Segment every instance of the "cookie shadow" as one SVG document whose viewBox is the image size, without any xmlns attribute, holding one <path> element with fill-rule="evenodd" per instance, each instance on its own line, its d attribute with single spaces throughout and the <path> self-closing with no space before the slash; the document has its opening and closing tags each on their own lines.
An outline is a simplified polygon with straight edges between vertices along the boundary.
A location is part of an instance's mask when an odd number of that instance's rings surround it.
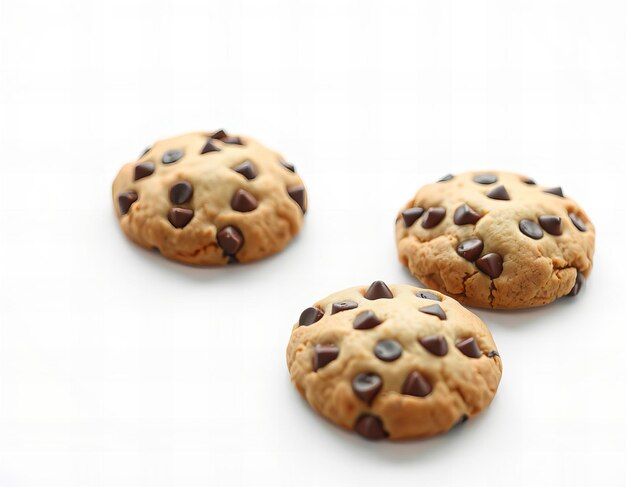
<svg viewBox="0 0 626 487">
<path fill-rule="evenodd" d="M 343 429 L 317 413 L 309 406 L 305 399 L 298 395 L 297 405 L 305 410 L 309 420 L 323 433 L 322 441 L 332 442 L 333 454 L 349 456 L 357 455 L 367 461 L 371 456 L 371 461 L 381 461 L 391 464 L 411 463 L 418 464 L 429 462 L 436 457 L 452 455 L 455 451 L 463 452 L 484 438 L 488 424 L 489 410 L 497 406 L 497 400 L 493 401 L 490 407 L 477 416 L 454 427 L 449 431 L 432 437 L 426 438 L 399 440 L 378 440 L 374 441 L 366 439 L 354 432 Z"/>
<path fill-rule="evenodd" d="M 480 317 L 488 326 L 501 326 L 511 330 L 527 330 L 539 326 L 561 326 L 567 326 L 567 320 L 563 318 L 576 312 L 575 308 L 581 306 L 581 301 L 587 299 L 586 284 L 580 293 L 574 297 L 565 296 L 551 303 L 537 307 L 514 309 L 494 309 L 484 308 L 461 304 Z M 409 270 L 403 266 L 404 274 L 407 278 L 407 282 L 411 285 L 428 289 L 428 287 L 417 278 L 411 274 Z M 455 296 L 442 292 L 454 300 Z"/>
<path fill-rule="evenodd" d="M 118 229 L 119 238 L 128 249 L 131 258 L 143 263 L 153 272 L 158 272 L 166 274 L 165 278 L 180 277 L 193 282 L 206 282 L 216 280 L 220 282 L 226 282 L 232 280 L 242 282 L 240 274 L 245 274 L 247 281 L 253 282 L 255 274 L 271 271 L 271 266 L 283 259 L 288 259 L 292 252 L 297 252 L 303 238 L 304 229 L 295 236 L 284 249 L 276 253 L 253 262 L 243 263 L 234 263 L 222 266 L 218 265 L 196 265 L 180 262 L 163 256 L 156 248 L 149 250 L 136 244 L 129 239 Z"/>
</svg>

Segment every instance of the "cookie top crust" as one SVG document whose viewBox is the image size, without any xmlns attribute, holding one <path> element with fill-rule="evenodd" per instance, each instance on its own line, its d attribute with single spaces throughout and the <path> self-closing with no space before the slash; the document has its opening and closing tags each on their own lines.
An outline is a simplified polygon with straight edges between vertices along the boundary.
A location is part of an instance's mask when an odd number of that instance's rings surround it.
<svg viewBox="0 0 626 487">
<path fill-rule="evenodd" d="M 307 192 L 293 165 L 285 161 L 280 154 L 269 149 L 247 136 L 226 134 L 222 129 L 212 133 L 196 132 L 158 141 L 144 151 L 137 161 L 123 165 L 113 184 L 113 203 L 122 229 L 129 238 L 144 247 L 157 249 L 166 257 L 189 264 L 212 265 L 253 261 L 280 251 L 300 230 L 307 207 Z"/>
<path fill-rule="evenodd" d="M 585 212 L 558 187 L 542 186 L 526 176 L 496 171 L 477 171 L 443 177 L 438 182 L 422 187 L 400 212 L 396 222 L 396 238 L 400 261 L 424 284 L 454 297 L 464 304 L 490 308 L 521 308 L 545 305 L 563 296 L 578 294 L 591 270 L 595 241 L 595 228 Z"/>
<path fill-rule="evenodd" d="M 368 286 L 358 286 L 335 293 L 305 309 L 293 329 L 287 350 L 287 362 L 293 384 L 316 411 L 338 425 L 353 430 L 369 439 L 389 438 L 394 439 L 429 436 L 443 432 L 477 414 L 489 405 L 495 394 L 502 372 L 502 363 L 491 334 L 483 322 L 453 299 L 435 291 L 404 285 L 387 285 L 380 280 Z"/>
</svg>

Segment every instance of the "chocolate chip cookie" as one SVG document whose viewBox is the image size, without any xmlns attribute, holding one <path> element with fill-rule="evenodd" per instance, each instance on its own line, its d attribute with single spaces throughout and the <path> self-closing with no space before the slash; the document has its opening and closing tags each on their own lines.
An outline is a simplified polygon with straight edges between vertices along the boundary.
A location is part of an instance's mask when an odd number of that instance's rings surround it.
<svg viewBox="0 0 626 487">
<path fill-rule="evenodd" d="M 293 165 L 285 161 L 282 156 L 248 137 L 227 134 L 222 130 L 212 133 L 192 133 L 156 142 L 143 153 L 137 161 L 124 165 L 113 183 L 114 206 L 122 229 L 131 240 L 146 248 L 156 248 L 166 257 L 189 264 L 212 265 L 252 261 L 279 252 L 300 231 L 307 206 L 307 195 L 304 186 Z"/>
<path fill-rule="evenodd" d="M 316 411 L 340 426 L 353 430 L 369 439 L 389 438 L 394 439 L 429 436 L 443 432 L 477 414 L 489 405 L 495 394 L 501 377 L 502 363 L 489 330 L 481 320 L 453 299 L 437 292 L 404 285 L 388 286 L 383 281 L 377 281 L 368 286 L 355 287 L 335 293 L 305 309 L 293 329 L 287 352 L 287 361 L 293 384 Z"/>
<path fill-rule="evenodd" d="M 595 239 L 595 229 L 585 212 L 558 187 L 541 186 L 528 177 L 495 171 L 486 171 L 444 176 L 440 181 L 424 186 L 401 211 L 396 222 L 396 237 L 400 261 L 424 284 L 454 297 L 464 304 L 494 308 L 520 308 L 544 305 L 564 296 L 578 294 L 591 270 Z"/>
</svg>

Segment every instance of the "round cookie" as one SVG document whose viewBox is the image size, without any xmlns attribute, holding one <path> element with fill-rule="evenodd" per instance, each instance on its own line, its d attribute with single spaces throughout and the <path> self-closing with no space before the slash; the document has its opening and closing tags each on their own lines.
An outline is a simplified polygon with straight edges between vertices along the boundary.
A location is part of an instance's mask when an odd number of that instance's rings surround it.
<svg viewBox="0 0 626 487">
<path fill-rule="evenodd" d="M 539 186 L 532 179 L 516 174 L 492 171 L 447 175 L 436 183 L 424 186 L 400 213 L 396 222 L 396 238 L 400 261 L 424 284 L 454 297 L 464 304 L 494 308 L 520 308 L 544 305 L 564 296 L 578 294 L 591 270 L 596 230 L 584 211 L 558 187 Z"/>
<path fill-rule="evenodd" d="M 113 184 L 113 201 L 122 229 L 131 240 L 146 248 L 156 248 L 166 257 L 189 264 L 214 265 L 257 260 L 280 251 L 300 230 L 307 205 L 307 195 L 301 179 L 295 172 L 294 166 L 284 161 L 281 155 L 265 147 L 249 137 L 228 135 L 222 129 L 214 133 L 191 133 L 157 142 L 145 151 L 137 161 L 123 166 Z"/>
<path fill-rule="evenodd" d="M 431 436 L 448 430 L 483 410 L 493 399 L 501 377 L 502 364 L 489 330 L 481 320 L 453 299 L 439 293 L 405 285 L 388 286 L 380 280 L 368 287 L 360 286 L 335 293 L 305 309 L 293 329 L 287 352 L 287 362 L 293 384 L 314 409 L 333 422 L 370 439 L 388 438 L 395 439 Z"/>
</svg>

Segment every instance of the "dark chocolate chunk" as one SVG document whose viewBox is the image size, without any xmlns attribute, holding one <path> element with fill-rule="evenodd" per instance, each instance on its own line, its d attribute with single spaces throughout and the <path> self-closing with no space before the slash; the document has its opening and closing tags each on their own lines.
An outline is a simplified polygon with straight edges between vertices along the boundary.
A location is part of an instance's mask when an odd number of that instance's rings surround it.
<svg viewBox="0 0 626 487">
<path fill-rule="evenodd" d="M 242 175 L 249 180 L 255 179 L 257 176 L 257 172 L 255 166 L 248 160 L 247 160 L 233 168 L 234 171 Z"/>
<path fill-rule="evenodd" d="M 304 186 L 298 185 L 300 186 L 295 186 L 287 188 L 287 191 L 289 195 L 300 207 L 303 213 L 306 213 L 306 206 L 305 202 L 306 198 L 306 194 Z"/>
<path fill-rule="evenodd" d="M 375 440 L 386 438 L 388 434 L 384 429 L 383 423 L 380 418 L 374 415 L 365 413 L 361 415 L 357 420 L 354 427 L 355 431 L 363 437 L 368 439 Z"/>
<path fill-rule="evenodd" d="M 486 274 L 493 279 L 498 277 L 502 273 L 503 269 L 503 261 L 502 257 L 498 254 L 494 253 L 490 253 L 481 257 L 476 261 L 476 265 L 479 269 L 481 271 Z"/>
<path fill-rule="evenodd" d="M 569 213 L 569 218 L 579 231 L 584 232 L 588 231 L 587 230 L 586 224 L 584 222 L 579 216 L 572 212 Z"/>
<path fill-rule="evenodd" d="M 470 224 L 474 224 L 483 216 L 479 214 L 467 204 L 464 204 L 456 209 L 455 211 L 453 220 L 455 224 L 460 225 Z"/>
<path fill-rule="evenodd" d="M 234 255 L 242 246 L 244 242 L 244 238 L 240 231 L 236 227 L 232 226 L 227 226 L 218 232 L 217 237 L 218 244 L 224 251 L 226 255 Z"/>
<path fill-rule="evenodd" d="M 331 314 L 336 314 L 336 313 L 348 310 L 357 308 L 358 306 L 357 302 L 351 301 L 343 301 L 334 303 L 333 302 Z"/>
<path fill-rule="evenodd" d="M 131 191 L 129 192 L 125 192 L 119 193 L 118 198 L 118 202 L 119 210 L 121 215 L 125 215 L 129 210 L 133 203 L 137 202 L 138 196 L 136 192 Z"/>
<path fill-rule="evenodd" d="M 483 250 L 484 246 L 483 242 L 480 239 L 474 238 L 461 242 L 457 247 L 457 254 L 469 261 L 473 262 L 479 257 Z"/>
<path fill-rule="evenodd" d="M 492 199 L 501 200 L 510 200 L 510 197 L 505 187 L 501 185 L 501 186 L 496 187 L 494 188 L 486 194 L 486 196 Z"/>
<path fill-rule="evenodd" d="M 551 215 L 543 215 L 538 218 L 540 224 L 543 229 L 551 235 L 560 236 L 563 230 L 562 227 L 562 220 L 560 217 Z"/>
<path fill-rule="evenodd" d="M 492 174 L 481 174 L 473 177 L 473 181 L 479 184 L 481 184 L 486 185 L 495 183 L 498 179 L 496 175 Z"/>
<path fill-rule="evenodd" d="M 211 140 L 208 140 L 204 146 L 201 151 L 201 154 L 204 154 L 212 152 L 217 152 L 221 150 L 221 149 L 214 144 Z"/>
<path fill-rule="evenodd" d="M 314 362 L 313 367 L 314 371 L 318 370 L 337 358 L 339 354 L 339 349 L 336 345 L 332 344 L 319 344 L 315 346 Z"/>
<path fill-rule="evenodd" d="M 402 347 L 400 343 L 394 340 L 390 339 L 385 339 L 376 343 L 374 349 L 374 353 L 376 357 L 383 361 L 389 362 L 393 361 L 397 359 L 401 356 L 402 352 Z"/>
<path fill-rule="evenodd" d="M 473 337 L 469 337 L 457 343 L 456 346 L 463 354 L 471 358 L 479 358 L 482 354 L 478 345 L 476 341 Z"/>
<path fill-rule="evenodd" d="M 431 384 L 417 371 L 411 371 L 406 378 L 402 388 L 402 394 L 414 396 L 419 397 L 424 397 L 428 395 L 432 390 Z"/>
<path fill-rule="evenodd" d="M 425 209 L 418 207 L 415 207 L 404 210 L 401 214 L 406 228 L 411 226 L 423 213 Z"/>
<path fill-rule="evenodd" d="M 527 219 L 522 219 L 519 223 L 519 228 L 521 232 L 525 235 L 529 237 L 537 240 L 543 238 L 543 232 L 541 228 L 538 224 L 531 220 Z"/>
<path fill-rule="evenodd" d="M 152 175 L 155 170 L 155 164 L 149 161 L 143 162 L 136 165 L 134 169 L 134 179 L 135 181 L 146 177 Z"/>
<path fill-rule="evenodd" d="M 522 182 L 528 185 L 536 185 L 536 182 L 531 178 L 526 177 L 528 178 L 522 178 Z"/>
<path fill-rule="evenodd" d="M 453 179 L 454 176 L 451 174 L 447 174 L 438 180 L 437 182 L 445 182 Z"/>
<path fill-rule="evenodd" d="M 438 304 L 434 304 L 425 307 L 419 308 L 419 311 L 423 313 L 431 315 L 436 316 L 441 320 L 446 320 L 447 317 L 443 309 Z"/>
<path fill-rule="evenodd" d="M 373 300 L 384 298 L 385 299 L 389 299 L 393 298 L 393 294 L 386 284 L 382 281 L 374 281 L 370 286 L 366 292 L 364 296 L 366 299 Z"/>
<path fill-rule="evenodd" d="M 353 326 L 355 329 L 364 330 L 373 328 L 381 324 L 383 322 L 371 311 L 364 311 L 357 315 L 353 323 Z"/>
<path fill-rule="evenodd" d="M 194 212 L 193 210 L 184 208 L 171 208 L 168 213 L 168 219 L 172 225 L 176 228 L 184 228 L 191 220 L 193 218 Z"/>
<path fill-rule="evenodd" d="M 419 341 L 422 346 L 431 353 L 438 356 L 445 356 L 448 351 L 448 347 L 446 339 L 440 335 L 436 335 L 432 336 L 428 336 L 421 339 Z"/>
<path fill-rule="evenodd" d="M 163 154 L 162 159 L 162 163 L 165 164 L 171 164 L 176 162 L 181 159 L 184 155 L 184 151 L 177 149 L 171 149 L 173 150 L 169 150 Z"/>
<path fill-rule="evenodd" d="M 234 194 L 231 200 L 231 206 L 233 210 L 240 212 L 249 212 L 257 209 L 258 203 L 255 197 L 244 189 L 238 189 Z"/>
<path fill-rule="evenodd" d="M 585 282 L 584 274 L 577 269 L 577 273 L 576 278 L 574 285 L 568 295 L 568 296 L 572 297 L 577 295 L 581 290 Z"/>
<path fill-rule="evenodd" d="M 319 308 L 315 307 L 309 307 L 304 310 L 301 314 L 299 318 L 299 326 L 308 326 L 320 320 L 324 315 L 324 314 Z"/>
<path fill-rule="evenodd" d="M 546 193 L 555 195 L 560 197 L 564 197 L 564 195 L 561 187 L 552 187 L 554 188 L 549 188 L 544 190 L 543 192 Z"/>
<path fill-rule="evenodd" d="M 169 195 L 170 200 L 175 204 L 184 204 L 190 200 L 193 194 L 193 188 L 190 183 L 185 181 L 181 181 L 173 185 L 170 190 Z"/>
<path fill-rule="evenodd" d="M 382 387 L 382 381 L 381 377 L 374 373 L 359 373 L 352 381 L 352 388 L 357 397 L 358 397 L 366 403 L 371 404 L 377 394 L 378 394 Z"/>
<path fill-rule="evenodd" d="M 496 356 L 500 356 L 498 352 L 494 350 L 487 353 L 487 357 L 492 358 Z"/>
<path fill-rule="evenodd" d="M 294 173 L 296 172 L 296 169 L 294 165 L 285 161 L 281 160 L 280 159 L 279 163 L 288 170 Z"/>
<path fill-rule="evenodd" d="M 424 299 L 426 299 L 438 301 L 442 301 L 442 299 L 438 296 L 433 293 L 426 291 L 418 291 L 416 294 L 417 297 Z"/>
<path fill-rule="evenodd" d="M 240 137 L 232 136 L 227 136 L 220 139 L 223 143 L 230 144 L 240 145 L 244 145 Z"/>
<path fill-rule="evenodd" d="M 222 129 L 219 129 L 211 135 L 211 138 L 219 140 L 222 140 L 227 137 L 227 136 L 226 132 Z"/>
<path fill-rule="evenodd" d="M 439 224 L 444 218 L 446 213 L 446 209 L 442 207 L 433 207 L 428 209 L 425 213 L 421 223 L 422 227 L 427 229 L 432 228 Z"/>
</svg>

